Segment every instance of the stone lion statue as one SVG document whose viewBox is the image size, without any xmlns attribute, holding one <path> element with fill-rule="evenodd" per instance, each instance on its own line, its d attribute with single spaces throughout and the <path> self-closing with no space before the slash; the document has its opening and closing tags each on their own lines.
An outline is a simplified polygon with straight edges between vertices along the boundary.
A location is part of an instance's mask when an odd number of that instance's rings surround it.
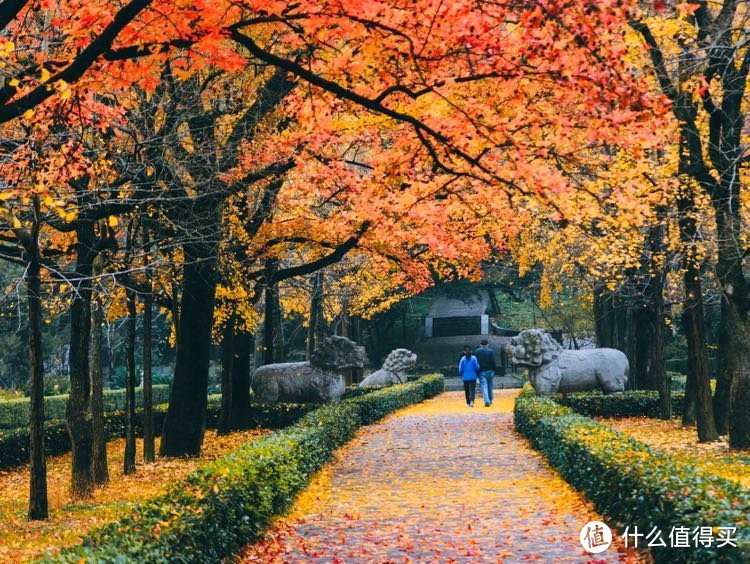
<svg viewBox="0 0 750 564">
<path fill-rule="evenodd" d="M 628 377 L 629 365 L 626 355 L 619 350 L 606 348 L 583 350 L 565 350 L 547 333 L 539 329 L 528 329 L 520 332 L 518 336 L 512 338 L 506 349 L 506 353 L 511 363 L 528 367 L 530 382 L 538 394 L 549 394 L 557 392 L 573 392 L 600 389 L 606 394 L 624 391 Z"/>
<path fill-rule="evenodd" d="M 311 356 L 310 361 L 272 364 L 259 367 L 253 376 L 252 387 L 255 396 L 259 401 L 271 403 L 279 402 L 303 402 L 326 403 L 337 401 L 345 392 L 345 379 L 339 371 L 348 368 L 362 368 L 365 360 L 365 349 L 345 337 L 331 336 L 322 341 Z"/>
<path fill-rule="evenodd" d="M 381 369 L 371 374 L 358 385 L 361 387 L 371 386 L 378 387 L 385 387 L 397 384 L 405 383 L 407 380 L 407 371 L 411 370 L 415 365 L 417 360 L 417 355 L 406 349 L 400 348 L 392 351 L 386 358 Z"/>
</svg>

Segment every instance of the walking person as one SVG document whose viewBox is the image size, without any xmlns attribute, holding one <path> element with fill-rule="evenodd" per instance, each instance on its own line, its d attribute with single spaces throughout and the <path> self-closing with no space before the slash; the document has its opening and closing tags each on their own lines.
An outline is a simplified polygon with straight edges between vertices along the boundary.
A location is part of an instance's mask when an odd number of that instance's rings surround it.
<svg viewBox="0 0 750 564">
<path fill-rule="evenodd" d="M 458 366 L 459 374 L 463 383 L 466 399 L 467 407 L 473 407 L 476 391 L 476 384 L 480 369 L 476 356 L 474 355 L 470 346 L 467 344 L 464 348 L 464 354 L 461 358 Z"/>
<path fill-rule="evenodd" d="M 479 375 L 478 377 L 485 405 L 487 407 L 491 406 L 493 399 L 493 379 L 495 374 L 496 366 L 494 351 L 489 347 L 489 343 L 487 339 L 483 339 L 479 348 L 476 349 L 475 356 L 479 365 Z"/>
</svg>

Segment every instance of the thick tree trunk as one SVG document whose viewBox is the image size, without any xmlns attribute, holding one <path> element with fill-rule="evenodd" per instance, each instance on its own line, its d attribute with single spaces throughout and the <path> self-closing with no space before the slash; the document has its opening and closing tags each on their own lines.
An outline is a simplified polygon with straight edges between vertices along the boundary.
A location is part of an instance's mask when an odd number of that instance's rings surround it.
<svg viewBox="0 0 750 564">
<path fill-rule="evenodd" d="M 236 429 L 244 426 L 247 419 L 250 401 L 250 377 L 251 357 L 254 344 L 254 336 L 243 330 L 235 331 L 233 342 L 234 353 L 232 364 L 232 398 L 230 420 L 232 428 Z"/>
<path fill-rule="evenodd" d="M 313 352 L 314 352 L 319 334 L 322 317 L 323 287 L 323 273 L 319 271 L 314 274 L 311 294 L 310 311 L 308 326 L 306 348 L 306 358 L 310 359 Z"/>
<path fill-rule="evenodd" d="M 90 400 L 89 347 L 91 322 L 91 284 L 92 264 L 95 254 L 94 249 L 95 237 L 92 223 L 82 221 L 77 229 L 76 260 L 76 279 L 70 310 L 70 343 L 69 356 L 70 390 L 66 416 L 66 422 L 72 445 L 72 470 L 71 493 L 76 498 L 86 498 L 92 495 L 94 487 L 92 470 L 93 448 L 93 435 Z"/>
<path fill-rule="evenodd" d="M 263 365 L 284 361 L 285 356 L 284 351 L 284 339 L 282 329 L 282 317 L 279 299 L 278 286 L 273 285 L 266 288 L 265 292 L 264 307 L 263 334 Z"/>
<path fill-rule="evenodd" d="M 685 252 L 683 281 L 685 289 L 685 299 L 683 317 L 683 326 L 687 341 L 689 373 L 687 378 L 685 404 L 683 414 L 683 424 L 697 423 L 699 441 L 704 442 L 718 440 L 718 433 L 715 423 L 708 370 L 701 276 L 698 259 L 694 244 L 697 238 L 697 230 L 693 189 L 690 184 L 686 184 L 681 191 L 678 202 L 680 238 Z"/>
<path fill-rule="evenodd" d="M 634 327 L 635 337 L 634 354 L 630 357 L 632 361 L 631 370 L 633 381 L 632 389 L 656 389 L 656 384 L 653 378 L 652 361 L 652 348 L 654 337 L 654 316 L 651 305 L 646 300 L 637 302 L 632 315 L 632 323 Z"/>
<path fill-rule="evenodd" d="M 750 322 L 748 318 L 747 305 L 748 288 L 742 268 L 742 255 L 736 244 L 740 239 L 740 204 L 738 195 L 739 183 L 730 179 L 723 179 L 722 185 L 711 195 L 716 215 L 718 249 L 717 274 L 722 287 L 723 296 L 721 339 L 719 343 L 719 356 L 726 355 L 724 368 L 734 365 L 737 372 L 731 375 L 725 374 L 720 375 L 727 380 L 732 379 L 730 397 L 729 443 L 734 448 L 750 448 L 750 357 L 748 357 L 748 344 L 750 344 Z M 721 399 L 725 398 L 726 390 L 721 389 Z M 721 381 L 723 388 L 729 382 Z M 723 406 L 717 405 L 718 414 Z"/>
<path fill-rule="evenodd" d="M 652 255 L 651 264 L 652 274 L 650 280 L 645 289 L 645 295 L 652 308 L 653 339 L 650 366 L 650 377 L 659 393 L 660 417 L 666 420 L 670 420 L 672 416 L 672 410 L 671 393 L 666 373 L 666 362 L 664 350 L 664 333 L 665 329 L 664 298 L 665 271 L 663 262 L 664 258 L 664 225 L 660 223 L 649 227 L 649 245 Z"/>
<path fill-rule="evenodd" d="M 92 391 L 91 407 L 92 411 L 93 448 L 92 472 L 95 485 L 103 484 L 109 482 L 107 455 L 107 435 L 105 427 L 103 392 L 102 350 L 103 346 L 102 327 L 104 320 L 104 312 L 102 303 L 99 299 L 95 299 L 93 304 L 92 327 L 91 373 Z"/>
<path fill-rule="evenodd" d="M 685 427 L 696 424 L 697 395 L 697 391 L 695 379 L 695 373 L 690 366 L 691 362 L 690 358 L 691 354 L 690 348 L 689 325 L 695 322 L 691 319 L 687 319 L 684 313 L 682 318 L 683 332 L 688 339 L 688 372 L 686 376 L 685 391 L 685 395 L 683 403 L 682 423 Z"/>
<path fill-rule="evenodd" d="M 594 305 L 595 329 L 597 346 L 603 348 L 614 348 L 615 344 L 614 337 L 614 317 L 612 313 L 612 302 L 613 298 L 612 294 L 603 283 L 597 283 L 594 287 Z"/>
<path fill-rule="evenodd" d="M 136 424 L 135 409 L 136 367 L 135 358 L 136 336 L 136 296 L 134 291 L 126 288 L 126 296 L 128 316 L 127 321 L 126 360 L 127 367 L 126 382 L 126 418 L 124 464 L 123 468 L 125 476 L 136 472 L 136 443 L 135 428 Z"/>
<path fill-rule="evenodd" d="M 627 346 L 624 352 L 629 360 L 637 358 L 637 353 L 639 341 L 639 333 L 636 324 L 636 306 L 631 302 L 627 309 Z M 641 386 L 641 380 L 635 372 L 634 368 L 631 364 L 630 375 L 626 385 L 627 389 L 639 389 Z M 579 347 L 575 340 L 575 336 L 571 332 L 575 345 L 576 351 Z"/>
<path fill-rule="evenodd" d="M 731 318 L 733 309 L 727 300 L 723 299 L 721 305 L 721 316 L 719 328 L 716 383 L 716 388 L 713 400 L 713 409 L 715 416 L 717 429 L 720 435 L 727 435 L 729 431 L 729 425 L 731 410 L 731 390 L 735 377 L 739 372 L 739 351 L 735 348 L 738 344 L 732 335 L 736 328 L 736 321 Z"/>
<path fill-rule="evenodd" d="M 685 272 L 684 277 L 686 293 L 685 310 L 683 314 L 683 322 L 688 344 L 688 354 L 689 374 L 688 378 L 692 380 L 695 416 L 699 440 L 701 442 L 715 441 L 719 436 L 715 425 L 708 371 L 708 363 L 703 313 L 702 288 L 699 272 L 694 268 L 688 267 Z M 689 393 L 686 389 L 686 400 Z"/>
<path fill-rule="evenodd" d="M 222 373 L 221 380 L 222 388 L 221 407 L 220 416 L 217 428 L 217 433 L 221 435 L 228 434 L 231 430 L 231 418 L 233 391 L 233 368 L 235 351 L 234 350 L 235 322 L 234 314 L 232 314 L 228 320 L 224 329 L 222 339 Z"/>
<path fill-rule="evenodd" d="M 40 272 L 40 261 L 38 245 L 38 225 L 36 216 L 27 245 L 28 263 L 26 277 L 29 323 L 28 329 L 29 349 L 29 375 L 31 392 L 30 435 L 30 483 L 28 516 L 30 520 L 42 520 L 48 517 L 47 479 L 44 434 L 44 383 L 42 337 L 42 318 Z M 35 211 L 38 215 L 38 199 L 34 198 Z"/>
<path fill-rule="evenodd" d="M 744 449 L 750 448 L 750 352 L 746 345 L 740 357 L 740 369 L 732 388 L 731 402 L 732 410 L 729 433 L 729 443 L 733 448 Z"/>
<path fill-rule="evenodd" d="M 199 245 L 185 245 L 185 256 L 182 297 L 180 311 L 175 374 L 169 405 L 160 446 L 160 454 L 164 456 L 199 456 L 205 429 L 209 359 L 216 284 L 216 258 L 213 250 Z"/>
<path fill-rule="evenodd" d="M 155 439 L 153 411 L 152 370 L 152 327 L 153 303 L 151 283 L 150 278 L 143 299 L 144 304 L 143 323 L 143 384 L 142 388 L 143 398 L 143 452 L 144 462 L 151 463 L 155 461 Z"/>
</svg>

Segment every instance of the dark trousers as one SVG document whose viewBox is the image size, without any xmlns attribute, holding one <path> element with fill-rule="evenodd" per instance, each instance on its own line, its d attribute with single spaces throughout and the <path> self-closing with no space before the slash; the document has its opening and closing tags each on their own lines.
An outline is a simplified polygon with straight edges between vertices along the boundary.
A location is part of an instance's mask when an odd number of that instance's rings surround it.
<svg viewBox="0 0 750 564">
<path fill-rule="evenodd" d="M 466 399 L 467 404 L 473 403 L 475 399 L 476 389 L 476 380 L 472 380 L 470 381 L 463 381 L 464 388 Z"/>
</svg>

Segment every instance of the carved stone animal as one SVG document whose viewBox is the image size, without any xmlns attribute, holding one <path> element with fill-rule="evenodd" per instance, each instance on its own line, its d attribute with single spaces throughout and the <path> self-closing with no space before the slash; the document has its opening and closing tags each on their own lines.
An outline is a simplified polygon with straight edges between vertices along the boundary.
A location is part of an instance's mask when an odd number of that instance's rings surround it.
<svg viewBox="0 0 750 564">
<path fill-rule="evenodd" d="M 416 363 L 417 355 L 406 349 L 400 348 L 392 351 L 386 358 L 381 369 L 371 374 L 358 385 L 361 387 L 386 387 L 407 382 L 407 371 L 411 370 Z"/>
<path fill-rule="evenodd" d="M 506 349 L 506 353 L 511 363 L 528 367 L 530 382 L 538 394 L 549 394 L 557 392 L 573 392 L 599 389 L 606 394 L 624 391 L 628 377 L 629 365 L 626 355 L 617 349 L 604 348 L 584 350 L 565 350 L 547 333 L 539 329 L 529 329 L 512 338 Z"/>
<path fill-rule="evenodd" d="M 262 402 L 302 402 L 327 403 L 338 401 L 345 391 L 345 379 L 339 371 L 348 368 L 363 368 L 365 356 L 364 348 L 343 337 L 334 336 L 325 339 L 313 353 L 309 362 L 279 363 L 262 366 L 257 369 L 253 377 L 252 388 L 256 398 Z"/>
</svg>

